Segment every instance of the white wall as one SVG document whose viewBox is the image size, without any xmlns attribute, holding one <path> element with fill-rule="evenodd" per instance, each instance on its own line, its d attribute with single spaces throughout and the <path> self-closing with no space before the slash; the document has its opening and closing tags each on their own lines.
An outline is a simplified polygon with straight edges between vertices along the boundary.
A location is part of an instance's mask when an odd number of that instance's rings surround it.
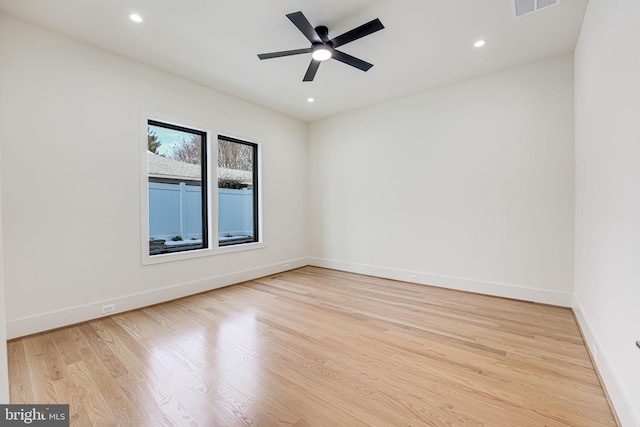
<svg viewBox="0 0 640 427">
<path fill-rule="evenodd" d="M 5 296 L 4 285 L 4 269 L 2 259 L 0 255 L 0 404 L 4 404 L 9 403 L 9 392 L 8 369 L 7 357 L 6 334 Z M 1 185 L 0 188 L 0 254 L 3 254 L 2 241 L 2 214 L 1 209 L 2 205 L 1 190 Z"/>
<path fill-rule="evenodd" d="M 0 276 L 0 404 L 4 404 L 9 403 L 9 392 L 8 369 L 7 357 L 6 334 L 5 309 L 4 290 L 4 286 L 2 282 L 2 278 Z"/>
<path fill-rule="evenodd" d="M 309 129 L 310 237 L 312 262 L 318 265 L 407 280 L 413 274 L 418 282 L 549 303 L 570 306 L 573 287 L 573 57 L 567 55 L 404 98 L 312 123 Z"/>
<path fill-rule="evenodd" d="M 576 151 L 576 197 L 575 296 L 574 307 L 608 391 L 615 405 L 623 426 L 640 426 L 640 350 L 634 344 L 640 337 L 640 129 L 640 2 L 636 0 L 590 0 L 575 55 Z"/>
<path fill-rule="evenodd" d="M 294 267 L 308 263 L 306 191 L 306 124 L 149 67 L 0 14 L 0 114 L 5 282 L 8 336 L 12 337 L 95 317 L 103 303 L 115 301 L 118 311 L 281 271 L 285 261 Z M 141 266 L 140 158 L 141 111 L 161 112 L 179 122 L 210 124 L 217 131 L 263 144 L 262 178 L 265 249 L 154 265 Z"/>
</svg>

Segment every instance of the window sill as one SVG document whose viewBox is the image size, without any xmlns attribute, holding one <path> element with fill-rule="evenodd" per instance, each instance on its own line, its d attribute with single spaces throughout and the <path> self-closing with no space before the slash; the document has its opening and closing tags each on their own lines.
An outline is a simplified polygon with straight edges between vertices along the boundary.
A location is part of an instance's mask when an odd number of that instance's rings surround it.
<svg viewBox="0 0 640 427">
<path fill-rule="evenodd" d="M 251 242 L 242 244 L 232 245 L 213 248 L 201 249 L 184 252 L 178 252 L 159 254 L 151 256 L 145 253 L 142 258 L 142 265 L 152 265 L 185 260 L 195 259 L 199 258 L 247 251 L 265 248 L 267 246 L 262 242 Z"/>
<path fill-rule="evenodd" d="M 257 249 L 261 249 L 265 247 L 265 244 L 262 242 L 252 242 L 246 243 L 225 246 L 221 246 L 216 249 L 216 254 L 220 254 L 238 252 L 253 250 Z"/>
</svg>

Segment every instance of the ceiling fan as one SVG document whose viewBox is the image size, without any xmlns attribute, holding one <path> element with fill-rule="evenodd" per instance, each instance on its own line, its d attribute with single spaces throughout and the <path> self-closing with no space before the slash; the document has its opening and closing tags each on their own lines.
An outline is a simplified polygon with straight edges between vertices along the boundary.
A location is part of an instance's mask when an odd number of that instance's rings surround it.
<svg viewBox="0 0 640 427">
<path fill-rule="evenodd" d="M 328 32 L 328 28 L 324 26 L 313 27 L 301 11 L 292 13 L 286 15 L 291 21 L 305 36 L 311 43 L 311 47 L 307 48 L 292 50 L 260 54 L 257 56 L 262 60 L 267 59 L 301 54 L 312 53 L 312 60 L 302 81 L 313 81 L 320 64 L 323 61 L 332 58 L 366 72 L 374 65 L 367 62 L 337 50 L 336 48 L 343 45 L 356 40 L 385 28 L 379 19 L 375 19 L 336 37 L 329 39 Z"/>
</svg>

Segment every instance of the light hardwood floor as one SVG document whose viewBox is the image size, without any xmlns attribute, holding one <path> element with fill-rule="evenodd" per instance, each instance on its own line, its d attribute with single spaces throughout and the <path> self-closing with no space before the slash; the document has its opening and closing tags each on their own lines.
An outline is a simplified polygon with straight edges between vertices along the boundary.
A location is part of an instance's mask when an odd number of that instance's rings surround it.
<svg viewBox="0 0 640 427">
<path fill-rule="evenodd" d="M 491 297 L 310 267 L 303 268 L 222 289 L 9 342 L 11 403 L 70 403 L 71 426 L 246 426 L 294 425 L 299 426 L 616 426 L 615 422 L 570 309 Z"/>
</svg>

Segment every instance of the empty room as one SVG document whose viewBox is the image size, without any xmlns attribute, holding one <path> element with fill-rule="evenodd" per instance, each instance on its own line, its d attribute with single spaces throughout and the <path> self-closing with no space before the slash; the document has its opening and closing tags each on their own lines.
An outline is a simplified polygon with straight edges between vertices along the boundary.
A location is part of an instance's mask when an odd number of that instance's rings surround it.
<svg viewBox="0 0 640 427">
<path fill-rule="evenodd" d="M 185 0 L 0 0 L 0 342 L 0 425 L 145 426 L 640 426 L 640 1 L 636 0 L 342 0 L 207 1 Z"/>
</svg>

